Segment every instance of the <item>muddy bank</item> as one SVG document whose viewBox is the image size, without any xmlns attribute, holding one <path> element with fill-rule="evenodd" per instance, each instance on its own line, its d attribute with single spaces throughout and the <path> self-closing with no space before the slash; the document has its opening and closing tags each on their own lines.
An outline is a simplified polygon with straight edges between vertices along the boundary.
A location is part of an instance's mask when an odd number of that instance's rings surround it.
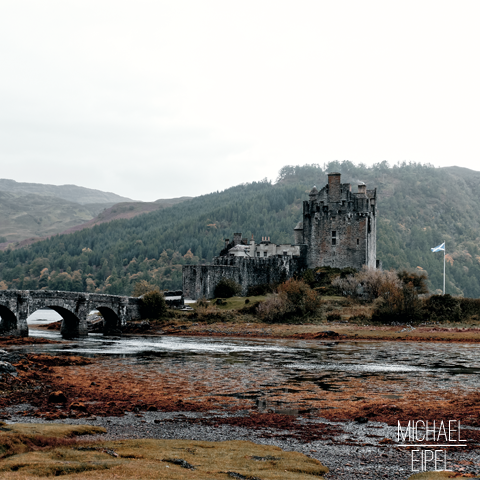
<svg viewBox="0 0 480 480">
<path fill-rule="evenodd" d="M 160 362 L 161 368 L 150 368 L 148 363 L 140 365 L 113 358 L 88 358 L 77 356 L 54 356 L 42 354 L 28 354 L 19 359 L 16 353 L 14 363 L 18 376 L 2 375 L 0 382 L 0 409 L 15 405 L 31 404 L 20 414 L 50 419 L 73 418 L 85 418 L 91 416 L 121 416 L 128 412 L 160 411 L 165 412 L 199 412 L 222 411 L 231 414 L 242 410 L 250 420 L 249 428 L 255 428 L 256 422 L 281 422 L 284 416 L 275 414 L 285 406 L 307 418 L 325 418 L 335 421 L 352 421 L 359 417 L 394 425 L 398 422 L 417 418 L 437 420 L 454 418 L 464 425 L 480 427 L 480 391 L 471 389 L 460 392 L 441 389 L 425 390 L 424 385 L 413 379 L 408 383 L 403 379 L 385 381 L 384 375 L 354 378 L 348 375 L 339 376 L 327 389 L 323 383 L 306 377 L 299 386 L 293 384 L 280 373 L 257 370 L 242 370 L 242 376 L 233 375 L 233 370 L 203 365 L 176 363 L 164 364 Z M 255 392 L 261 392 L 262 402 Z M 266 414 L 272 417 L 257 417 Z"/>
<path fill-rule="evenodd" d="M 344 341 L 363 340 L 403 341 L 480 343 L 480 328 L 468 328 L 429 326 L 411 327 L 407 326 L 377 326 L 336 323 L 331 323 L 306 325 L 264 324 L 225 323 L 203 324 L 185 324 L 165 327 L 161 329 L 152 329 L 147 333 L 154 334 L 194 336 L 242 337 L 246 338 L 321 339 L 333 337 Z"/>
<path fill-rule="evenodd" d="M 58 356 L 34 353 L 26 354 L 12 362 L 17 370 L 17 376 L 3 375 L 0 381 L 0 409 L 4 418 L 16 421 L 83 422 L 108 428 L 106 438 L 193 438 L 215 440 L 245 439 L 282 446 L 312 455 L 331 468 L 330 479 L 362 478 L 368 473 L 370 478 L 408 478 L 409 452 L 396 446 L 396 427 L 398 420 L 405 423 L 413 419 L 460 420 L 462 425 L 480 426 L 480 394 L 477 390 L 461 391 L 427 388 L 416 380 L 399 380 L 383 375 L 354 377 L 340 374 L 328 386 L 305 376 L 298 385 L 291 383 L 275 369 L 267 370 L 261 364 L 244 367 L 234 362 L 224 366 L 195 359 L 189 362 L 182 358 L 167 361 L 162 357 L 154 364 L 153 355 L 139 362 L 102 356 L 87 358 L 76 355 Z M 466 467 L 457 462 L 469 460 L 474 467 L 480 460 L 475 450 L 480 440 L 477 430 L 464 429 L 461 436 L 469 442 L 469 449 L 448 452 L 458 469 Z M 281 413 L 283 406 L 289 406 L 289 414 Z"/>
<path fill-rule="evenodd" d="M 475 327 L 439 326 L 394 326 L 360 325 L 349 323 L 328 322 L 321 324 L 303 324 L 299 325 L 279 324 L 247 323 L 170 323 L 163 326 L 153 322 L 144 321 L 129 324 L 122 328 L 124 334 L 154 335 L 174 335 L 206 337 L 227 337 L 256 338 L 321 340 L 335 337 L 339 341 L 365 340 L 429 342 L 480 343 L 480 328 Z M 35 326 L 34 328 L 60 331 L 61 322 L 54 322 L 49 324 Z M 101 328 L 88 330 L 101 332 Z M 47 343 L 45 340 L 37 343 Z"/>
</svg>

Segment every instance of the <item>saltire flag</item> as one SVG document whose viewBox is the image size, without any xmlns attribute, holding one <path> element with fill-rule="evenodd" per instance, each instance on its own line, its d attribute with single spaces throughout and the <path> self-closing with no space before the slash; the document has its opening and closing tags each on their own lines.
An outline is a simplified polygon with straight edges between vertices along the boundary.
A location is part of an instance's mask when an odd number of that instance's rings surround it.
<svg viewBox="0 0 480 480">
<path fill-rule="evenodd" d="M 432 248 L 431 249 L 432 252 L 445 251 L 445 242 L 440 245 L 436 247 Z"/>
</svg>

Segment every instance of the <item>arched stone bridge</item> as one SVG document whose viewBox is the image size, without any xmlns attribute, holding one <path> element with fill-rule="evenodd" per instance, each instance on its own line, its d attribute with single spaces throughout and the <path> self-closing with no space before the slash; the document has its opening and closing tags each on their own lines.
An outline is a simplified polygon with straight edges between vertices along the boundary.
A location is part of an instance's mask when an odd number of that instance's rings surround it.
<svg viewBox="0 0 480 480">
<path fill-rule="evenodd" d="M 131 297 L 86 293 L 56 291 L 14 290 L 0 291 L 0 315 L 2 319 L 0 326 L 0 335 L 28 336 L 27 318 L 38 309 L 45 308 L 50 308 L 60 314 L 63 318 L 61 333 L 64 338 L 75 338 L 87 336 L 87 316 L 91 310 L 99 310 L 105 321 L 104 334 L 119 334 L 121 326 L 125 325 L 128 320 L 140 318 L 140 298 Z"/>
</svg>

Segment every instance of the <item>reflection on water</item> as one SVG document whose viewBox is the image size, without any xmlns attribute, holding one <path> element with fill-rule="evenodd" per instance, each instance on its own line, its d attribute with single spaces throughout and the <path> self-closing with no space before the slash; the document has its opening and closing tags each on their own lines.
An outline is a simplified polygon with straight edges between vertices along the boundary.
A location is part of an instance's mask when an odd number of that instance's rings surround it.
<svg viewBox="0 0 480 480">
<path fill-rule="evenodd" d="M 160 369 L 181 363 L 196 372 L 213 368 L 224 370 L 226 375 L 241 375 L 241 371 L 248 371 L 248 375 L 271 373 L 273 377 L 293 386 L 301 386 L 303 382 L 312 382 L 323 390 L 336 391 L 339 387 L 339 382 L 349 378 L 376 377 L 386 381 L 409 381 L 426 388 L 439 389 L 450 389 L 460 386 L 464 389 L 477 386 L 480 369 L 480 345 L 437 343 L 426 344 L 411 342 L 340 342 L 334 345 L 318 341 L 274 339 L 249 340 L 218 337 L 143 337 L 139 336 L 106 338 L 99 334 L 90 334 L 87 339 L 65 342 L 58 344 L 16 347 L 20 350 L 72 355 L 101 356 L 120 359 L 129 364 L 141 365 L 150 370 Z M 58 331 L 32 330 L 30 335 L 62 340 Z"/>
</svg>

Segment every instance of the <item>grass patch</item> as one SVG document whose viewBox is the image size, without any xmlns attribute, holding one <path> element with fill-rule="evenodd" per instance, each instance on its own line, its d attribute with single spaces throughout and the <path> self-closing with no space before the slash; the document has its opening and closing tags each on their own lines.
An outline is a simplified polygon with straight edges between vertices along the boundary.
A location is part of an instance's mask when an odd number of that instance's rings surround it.
<svg viewBox="0 0 480 480">
<path fill-rule="evenodd" d="M 433 471 L 431 472 L 424 472 L 412 475 L 406 480 L 439 480 L 451 478 L 454 474 L 454 472 L 450 471 Z"/>
<path fill-rule="evenodd" d="M 9 431 L 0 433 L 0 442 L 5 443 L 6 439 L 16 437 L 17 441 L 25 446 L 25 451 L 11 454 L 0 463 L 1 478 L 8 480 L 31 480 L 49 476 L 61 476 L 66 479 L 93 479 L 104 480 L 115 478 L 120 480 L 135 479 L 203 480 L 228 479 L 227 472 L 235 472 L 247 477 L 254 476 L 264 480 L 321 480 L 328 469 L 318 461 L 296 452 L 286 452 L 275 446 L 259 445 L 245 441 L 210 442 L 182 440 L 128 440 L 108 442 L 73 443 L 69 445 L 50 446 L 33 448 L 24 443 L 25 434 L 13 433 L 15 429 L 26 431 L 26 426 L 12 426 Z M 30 437 L 34 436 L 33 432 L 41 432 L 53 435 L 57 434 L 60 441 L 67 438 L 83 426 L 29 424 Z M 194 471 L 164 460 L 167 459 L 180 459 L 195 467 Z M 87 429 L 97 427 L 82 427 Z M 81 430 L 82 435 L 87 430 Z"/>
<path fill-rule="evenodd" d="M 222 304 L 218 304 L 216 299 L 209 300 L 211 305 L 215 305 L 218 309 L 226 311 L 235 310 L 240 310 L 247 305 L 251 305 L 265 300 L 267 296 L 260 296 L 240 297 L 236 296 L 230 298 L 222 299 Z M 246 303 L 247 298 L 248 302 Z"/>
</svg>

